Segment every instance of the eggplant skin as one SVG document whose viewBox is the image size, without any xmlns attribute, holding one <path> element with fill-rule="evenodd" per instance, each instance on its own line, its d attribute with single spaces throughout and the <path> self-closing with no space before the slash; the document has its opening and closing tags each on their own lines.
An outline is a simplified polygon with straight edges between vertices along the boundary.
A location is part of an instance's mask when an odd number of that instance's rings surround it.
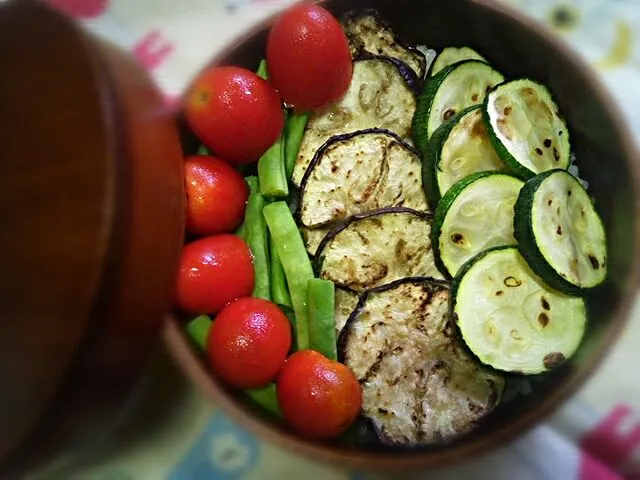
<svg viewBox="0 0 640 480">
<path fill-rule="evenodd" d="M 357 306 L 360 298 L 358 293 L 346 288 L 337 286 L 335 290 L 335 314 L 336 338 L 338 338 L 352 313 Z"/>
<path fill-rule="evenodd" d="M 477 422 L 490 413 L 499 402 L 506 382 L 501 374 L 483 366 L 459 344 L 459 338 L 450 314 L 451 293 L 447 283 L 428 278 L 406 278 L 369 291 L 362 295 L 339 338 L 339 359 L 352 370 L 361 384 L 363 395 L 362 415 L 371 420 L 382 442 L 389 445 L 412 446 L 438 443 L 450 440 L 473 429 Z"/>
<path fill-rule="evenodd" d="M 297 215 L 307 250 L 312 256 L 316 255 L 317 249 L 330 230 L 353 215 L 388 207 L 402 206 L 419 211 L 428 211 L 427 199 L 421 183 L 422 165 L 418 152 L 394 133 L 381 129 L 371 129 L 334 137 L 319 149 L 309 167 L 301 185 L 299 208 Z"/>
<path fill-rule="evenodd" d="M 355 60 L 353 77 L 347 92 L 339 101 L 313 113 L 307 125 L 293 171 L 292 180 L 295 186 L 299 186 L 308 167 L 318 149 L 331 137 L 373 128 L 379 128 L 392 130 L 406 141 L 410 141 L 412 121 L 416 106 L 416 91 L 407 67 L 400 62 L 386 57 L 375 56 Z"/>
<path fill-rule="evenodd" d="M 298 216 L 302 225 L 313 228 L 330 225 L 334 226 L 352 215 L 390 206 L 403 206 L 420 211 L 428 211 L 427 204 L 421 181 L 421 162 L 418 152 L 394 133 L 387 130 L 375 128 L 333 137 L 317 151 L 303 179 L 300 189 L 300 198 Z"/>
<path fill-rule="evenodd" d="M 320 277 L 332 281 L 334 284 L 360 292 L 404 278 L 418 276 L 444 278 L 435 263 L 433 250 L 430 239 L 432 218 L 431 214 L 402 207 L 389 207 L 351 217 L 327 234 L 317 251 L 316 258 L 317 269 Z"/>
<path fill-rule="evenodd" d="M 406 45 L 393 30 L 391 26 L 376 9 L 360 9 L 346 13 L 340 20 L 348 40 L 353 58 L 360 58 L 372 55 L 383 55 L 398 60 L 411 69 L 417 79 L 421 79 L 425 77 L 427 63 L 426 58 L 421 52 Z"/>
</svg>

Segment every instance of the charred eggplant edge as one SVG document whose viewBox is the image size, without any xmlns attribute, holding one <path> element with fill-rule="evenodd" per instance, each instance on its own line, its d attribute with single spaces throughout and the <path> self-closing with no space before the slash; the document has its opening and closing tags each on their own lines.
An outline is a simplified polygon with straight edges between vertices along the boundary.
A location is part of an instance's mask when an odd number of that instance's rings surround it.
<svg viewBox="0 0 640 480">
<path fill-rule="evenodd" d="M 420 78 L 419 72 L 417 72 L 403 62 L 399 61 L 403 65 L 411 71 L 418 82 L 420 87 L 427 73 L 427 58 L 422 52 L 397 33 L 393 26 L 377 9 L 371 8 L 365 8 L 363 9 L 357 9 L 349 11 L 342 15 L 339 20 L 344 30 L 344 23 L 347 21 L 355 21 L 366 16 L 371 16 L 381 27 L 390 31 L 394 42 L 407 51 L 418 55 L 421 59 L 421 64 L 423 71 L 423 79 Z M 356 60 L 371 56 L 368 52 L 358 49 L 354 58 Z M 350 44 L 352 35 L 345 31 Z"/>
<path fill-rule="evenodd" d="M 322 146 L 320 146 L 314 155 L 303 177 L 298 190 L 298 201 L 296 207 L 295 218 L 301 225 L 301 212 L 308 181 L 313 171 L 320 161 L 325 152 L 332 146 L 337 143 L 347 141 L 360 135 L 377 134 L 387 135 L 393 138 L 399 145 L 415 155 L 421 160 L 419 152 L 405 141 L 397 134 L 387 129 L 375 128 L 370 128 L 333 136 L 328 139 Z"/>
<path fill-rule="evenodd" d="M 314 269 L 317 275 L 321 270 L 324 259 L 322 253 L 329 243 L 340 233 L 353 224 L 366 219 L 382 216 L 388 214 L 400 214 L 404 213 L 413 215 L 424 220 L 433 220 L 434 217 L 432 213 L 419 211 L 406 207 L 397 207 L 386 207 L 358 214 L 353 215 L 344 220 L 327 233 L 318 247 L 314 259 Z M 342 288 L 352 290 L 339 284 L 335 284 Z"/>
<path fill-rule="evenodd" d="M 345 358 L 345 349 L 350 331 L 365 303 L 370 295 L 383 292 L 394 289 L 403 284 L 428 284 L 437 287 L 443 287 L 451 290 L 451 283 L 447 281 L 438 279 L 431 277 L 406 277 L 368 290 L 362 293 L 357 305 L 349 317 L 342 330 L 338 339 L 338 361 L 344 364 Z M 451 312 L 451 300 L 449 307 Z"/>
</svg>

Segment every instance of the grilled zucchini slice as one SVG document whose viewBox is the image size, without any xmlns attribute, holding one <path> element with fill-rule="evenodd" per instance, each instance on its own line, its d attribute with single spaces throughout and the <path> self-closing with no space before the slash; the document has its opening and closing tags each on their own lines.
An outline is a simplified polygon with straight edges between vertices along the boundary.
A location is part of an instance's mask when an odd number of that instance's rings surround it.
<svg viewBox="0 0 640 480">
<path fill-rule="evenodd" d="M 430 73 L 431 76 L 435 75 L 447 66 L 466 60 L 477 60 L 486 62 L 486 59 L 474 50 L 468 47 L 445 47 L 438 55 L 434 61 Z"/>
<path fill-rule="evenodd" d="M 604 226 L 588 194 L 577 179 L 564 170 L 553 170 L 539 175 L 528 181 L 520 193 L 515 208 L 515 235 L 520 243 L 522 253 L 534 271 L 553 287 L 570 294 L 583 294 L 585 290 L 598 286 L 605 280 L 607 272 L 607 244 Z"/>
<path fill-rule="evenodd" d="M 430 214 L 400 207 L 392 207 L 354 216 L 350 218 L 330 232 L 319 247 L 316 253 L 319 276 L 341 286 L 360 292 L 404 278 L 417 276 L 443 278 L 435 264 L 430 238 L 432 218 Z"/>
<path fill-rule="evenodd" d="M 558 366 L 575 353 L 584 335 L 586 324 L 586 308 L 583 298 L 568 296 L 549 287 L 532 271 L 516 247 L 498 247 L 482 253 L 466 264 L 460 271 L 453 284 L 454 308 L 458 326 L 465 343 L 481 362 L 498 370 L 523 374 L 540 374 Z"/>
<path fill-rule="evenodd" d="M 529 79 L 518 79 L 500 85 L 486 97 L 483 108 L 485 122 L 492 144 L 501 158 L 517 175 L 526 180 L 540 173 L 553 169 L 567 169 L 570 162 L 570 151 L 569 132 L 556 104 L 546 87 Z"/>
<path fill-rule="evenodd" d="M 412 131 L 415 144 L 421 152 L 426 151 L 429 139 L 440 125 L 457 113 L 470 106 L 482 103 L 487 93 L 496 85 L 504 81 L 504 76 L 482 61 L 474 60 L 467 60 L 446 67 L 436 75 L 429 78 L 419 99 L 414 118 Z"/>
<path fill-rule="evenodd" d="M 421 212 L 428 209 L 421 181 L 421 161 L 417 152 L 393 133 L 378 128 L 332 138 L 319 150 L 311 163 L 300 187 L 299 217 L 302 225 L 308 229 L 329 229 L 353 215 L 392 206 L 404 206 Z M 304 235 L 309 253 L 315 254 L 318 245 L 309 240 L 321 240 L 324 235 L 306 231 Z"/>
<path fill-rule="evenodd" d="M 360 58 L 364 56 L 381 55 L 396 59 L 407 65 L 415 74 L 417 78 L 423 78 L 426 72 L 426 56 L 416 49 L 404 45 L 384 18 L 375 9 L 364 9 L 350 12 L 343 17 L 341 22 L 348 39 L 353 58 Z"/>
<path fill-rule="evenodd" d="M 349 89 L 340 101 L 313 113 L 309 120 L 295 164 L 292 180 L 295 185 L 299 186 L 308 167 L 318 149 L 331 137 L 371 128 L 390 129 L 405 140 L 410 138 L 411 124 L 416 105 L 415 93 L 401 72 L 397 63 L 386 57 L 375 57 L 354 61 L 354 73 Z"/>
<path fill-rule="evenodd" d="M 335 310 L 336 338 L 338 338 L 348 319 L 356 307 L 359 301 L 359 294 L 348 289 L 337 286 L 335 290 Z"/>
<path fill-rule="evenodd" d="M 514 230 L 514 206 L 524 182 L 512 175 L 490 171 L 473 174 L 454 185 L 447 193 L 439 204 L 435 214 L 432 243 L 443 266 L 450 276 L 455 276 L 462 265 L 482 251 L 496 246 L 515 245 Z"/>
<path fill-rule="evenodd" d="M 443 124 L 434 132 L 426 152 L 423 152 L 423 181 L 426 193 L 431 206 L 434 210 L 441 197 L 448 191 L 450 187 L 467 176 L 477 172 L 494 170 L 499 171 L 506 170 L 506 166 L 500 159 L 493 148 L 484 125 L 481 106 L 476 105 L 464 110 Z"/>
<path fill-rule="evenodd" d="M 504 387 L 504 379 L 502 375 L 484 367 L 459 344 L 449 311 L 450 291 L 447 285 L 430 279 L 413 278 L 401 280 L 365 293 L 340 336 L 338 349 L 340 358 L 354 373 L 361 384 L 363 396 L 362 415 L 370 419 L 383 443 L 399 445 L 417 445 L 449 440 L 472 429 L 475 423 L 489 413 L 500 400 Z"/>
</svg>

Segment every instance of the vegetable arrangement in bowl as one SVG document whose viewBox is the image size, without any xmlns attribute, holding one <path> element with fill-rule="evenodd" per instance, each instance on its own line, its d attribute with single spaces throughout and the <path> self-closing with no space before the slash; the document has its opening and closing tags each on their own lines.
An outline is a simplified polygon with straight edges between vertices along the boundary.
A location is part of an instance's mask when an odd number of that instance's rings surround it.
<svg viewBox="0 0 640 480">
<path fill-rule="evenodd" d="M 339 21 L 318 5 L 298 5 L 285 12 L 273 25 L 257 73 L 238 67 L 214 67 L 204 71 L 191 87 L 185 110 L 186 123 L 203 144 L 198 154 L 186 157 L 187 227 L 192 239 L 185 245 L 176 292 L 176 307 L 192 316 L 185 329 L 205 353 L 214 374 L 284 421 L 301 436 L 320 439 L 339 437 L 348 442 L 364 442 L 362 435 L 349 435 L 348 430 L 366 430 L 377 443 L 403 446 L 424 445 L 453 439 L 469 431 L 504 401 L 513 378 L 535 378 L 570 359 L 581 343 L 588 320 L 584 297 L 606 279 L 607 247 L 603 225 L 572 161 L 570 134 L 552 95 L 545 86 L 527 78 L 507 78 L 470 46 L 451 46 L 438 52 L 403 43 L 379 14 L 369 10 L 350 12 Z"/>
</svg>

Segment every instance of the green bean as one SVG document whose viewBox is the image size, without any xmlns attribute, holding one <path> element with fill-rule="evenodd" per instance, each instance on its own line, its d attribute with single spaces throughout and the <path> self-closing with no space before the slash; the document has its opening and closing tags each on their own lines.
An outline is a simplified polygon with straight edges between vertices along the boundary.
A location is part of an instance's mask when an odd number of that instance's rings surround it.
<svg viewBox="0 0 640 480">
<path fill-rule="evenodd" d="M 277 142 L 267 150 L 258 161 L 258 174 L 260 181 L 261 193 L 264 197 L 271 198 L 284 198 L 288 196 L 288 178 L 286 174 L 285 163 L 285 149 L 284 145 L 285 139 L 284 129 Z M 257 73 L 262 79 L 268 80 L 268 70 L 266 60 L 262 59 L 260 63 Z M 286 111 L 284 111 L 285 119 L 286 122 Z"/>
<path fill-rule="evenodd" d="M 259 64 L 258 70 L 257 70 L 256 74 L 267 81 L 269 77 L 268 72 L 266 59 L 262 59 Z"/>
<path fill-rule="evenodd" d="M 309 329 L 307 305 L 308 301 L 308 281 L 314 277 L 314 273 L 298 228 L 286 202 L 280 201 L 267 205 L 264 209 L 264 214 L 272 239 L 276 246 L 277 251 L 283 267 L 289 288 L 293 307 L 295 314 L 295 343 L 298 350 L 309 349 Z"/>
<path fill-rule="evenodd" d="M 265 387 L 258 389 L 247 390 L 245 391 L 250 398 L 258 404 L 275 415 L 280 416 L 281 414 L 278 404 L 276 390 L 276 386 L 274 383 L 270 383 Z"/>
<path fill-rule="evenodd" d="M 288 182 L 286 174 L 284 158 L 284 131 L 274 145 L 269 148 L 258 161 L 258 175 L 260 183 L 260 191 L 263 196 L 269 198 L 283 198 L 287 197 L 289 193 Z"/>
<path fill-rule="evenodd" d="M 324 355 L 328 358 L 337 361 L 336 333 L 335 328 L 335 290 L 333 282 L 326 280 L 316 278 L 308 280 L 309 337 L 310 348 Z"/>
<path fill-rule="evenodd" d="M 203 143 L 199 148 L 197 152 L 197 155 L 203 155 L 207 156 L 211 155 L 211 152 Z"/>
<path fill-rule="evenodd" d="M 249 176 L 245 178 L 245 182 L 246 182 L 249 188 L 250 194 L 254 194 L 259 192 L 259 188 L 258 177 L 254 176 Z"/>
<path fill-rule="evenodd" d="M 271 293 L 273 302 L 281 306 L 292 307 L 291 299 L 284 272 L 275 243 L 272 238 L 270 242 L 271 278 Z"/>
<path fill-rule="evenodd" d="M 208 333 L 212 325 L 210 317 L 206 315 L 201 315 L 190 321 L 186 326 L 186 332 L 192 340 L 202 351 L 206 351 L 206 344 Z M 245 393 L 259 405 L 276 415 L 280 415 L 280 411 L 278 405 L 276 393 L 276 385 L 272 383 L 265 387 L 258 389 L 245 390 Z"/>
<path fill-rule="evenodd" d="M 245 182 L 248 186 L 250 191 L 250 195 L 259 191 L 257 176 L 251 176 L 245 178 Z M 246 219 L 243 219 L 243 222 L 234 233 L 237 236 L 241 238 L 247 242 L 246 233 Z M 245 218 L 246 216 L 246 207 L 245 209 Z"/>
<path fill-rule="evenodd" d="M 268 242 L 268 233 L 264 217 L 262 213 L 265 205 L 265 200 L 259 192 L 259 180 L 254 176 L 245 178 L 248 184 L 251 192 L 248 199 L 245 214 L 245 240 L 251 250 L 253 255 L 254 275 L 254 289 L 251 296 L 268 300 L 272 299 L 271 298 L 269 259 Z"/>
<path fill-rule="evenodd" d="M 246 241 L 246 226 L 244 222 L 243 222 L 234 233 L 237 236 L 241 238 Z"/>
<path fill-rule="evenodd" d="M 206 348 L 207 335 L 212 324 L 211 318 L 207 315 L 201 315 L 187 323 L 186 328 L 187 333 L 192 340 L 203 352 Z"/>
<path fill-rule="evenodd" d="M 285 167 L 287 180 L 291 178 L 302 141 L 305 129 L 311 113 L 291 113 L 286 121 L 285 130 Z"/>
</svg>

